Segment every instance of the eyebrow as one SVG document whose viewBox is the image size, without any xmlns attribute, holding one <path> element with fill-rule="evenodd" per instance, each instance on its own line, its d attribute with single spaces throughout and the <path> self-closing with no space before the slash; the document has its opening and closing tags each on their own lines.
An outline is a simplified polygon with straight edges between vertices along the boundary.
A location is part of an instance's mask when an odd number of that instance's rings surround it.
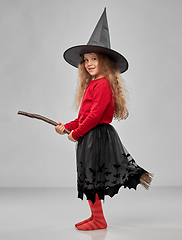
<svg viewBox="0 0 182 240">
<path fill-rule="evenodd" d="M 97 56 L 96 55 L 92 55 L 91 58 L 96 58 Z M 89 58 L 85 57 L 84 56 L 84 60 Z"/>
</svg>

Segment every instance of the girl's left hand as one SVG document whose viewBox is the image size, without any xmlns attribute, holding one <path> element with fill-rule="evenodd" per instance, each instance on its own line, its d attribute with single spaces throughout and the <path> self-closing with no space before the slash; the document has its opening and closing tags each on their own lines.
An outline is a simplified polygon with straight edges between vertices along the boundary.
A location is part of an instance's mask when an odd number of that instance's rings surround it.
<svg viewBox="0 0 182 240">
<path fill-rule="evenodd" d="M 72 136 L 73 129 L 69 135 L 68 134 L 68 139 L 73 142 L 77 142 L 76 141 Z"/>
</svg>

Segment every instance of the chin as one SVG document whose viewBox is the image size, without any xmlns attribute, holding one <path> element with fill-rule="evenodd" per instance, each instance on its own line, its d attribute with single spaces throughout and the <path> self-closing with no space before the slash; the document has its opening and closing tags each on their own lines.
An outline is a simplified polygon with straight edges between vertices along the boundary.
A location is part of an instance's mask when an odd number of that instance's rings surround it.
<svg viewBox="0 0 182 240">
<path fill-rule="evenodd" d="M 94 74 L 93 74 L 89 74 L 93 77 L 97 76 Z"/>
</svg>

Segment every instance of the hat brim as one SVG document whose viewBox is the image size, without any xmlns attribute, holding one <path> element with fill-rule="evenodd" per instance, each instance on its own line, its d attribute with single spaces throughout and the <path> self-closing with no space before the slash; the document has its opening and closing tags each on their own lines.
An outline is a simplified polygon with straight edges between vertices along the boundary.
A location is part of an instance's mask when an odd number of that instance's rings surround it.
<svg viewBox="0 0 182 240">
<path fill-rule="evenodd" d="M 101 53 L 106 55 L 112 59 L 115 63 L 120 72 L 121 73 L 125 72 L 128 68 L 128 63 L 124 56 L 123 56 L 117 52 L 111 49 L 99 46 L 89 45 L 79 45 L 70 48 L 65 51 L 63 55 L 64 59 L 70 64 L 75 67 L 78 68 L 79 62 L 80 62 L 80 58 L 83 54 L 88 53 L 94 52 L 97 53 Z"/>
</svg>

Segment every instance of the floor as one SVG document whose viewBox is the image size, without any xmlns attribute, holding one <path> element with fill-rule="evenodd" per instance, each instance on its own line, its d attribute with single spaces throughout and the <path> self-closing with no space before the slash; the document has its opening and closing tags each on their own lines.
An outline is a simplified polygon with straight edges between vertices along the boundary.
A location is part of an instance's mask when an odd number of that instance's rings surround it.
<svg viewBox="0 0 182 240">
<path fill-rule="evenodd" d="M 0 188 L 0 240 L 81 240 L 144 240 L 162 239 L 169 240 L 182 240 L 182 187 L 151 187 L 149 191 L 139 186 L 137 191 L 133 190 L 123 189 L 114 198 L 106 197 L 104 204 L 104 211 L 108 224 L 108 230 L 84 231 L 79 231 L 75 229 L 74 224 L 90 216 L 90 211 L 86 200 L 82 201 L 78 199 L 76 189 L 71 188 Z"/>
</svg>

